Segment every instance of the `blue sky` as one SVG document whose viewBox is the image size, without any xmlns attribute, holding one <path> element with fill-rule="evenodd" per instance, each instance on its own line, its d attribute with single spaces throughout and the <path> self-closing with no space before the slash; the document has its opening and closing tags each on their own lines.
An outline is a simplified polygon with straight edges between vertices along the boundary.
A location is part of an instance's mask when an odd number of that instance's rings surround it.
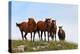
<svg viewBox="0 0 80 54">
<path fill-rule="evenodd" d="M 66 35 L 66 41 L 70 41 L 78 43 L 76 42 L 78 42 L 77 38 L 78 40 L 78 27 L 77 29 L 78 25 L 78 21 L 77 23 L 78 19 L 78 15 L 77 17 L 78 13 L 78 9 L 77 5 L 62 4 L 58 4 L 52 3 L 54 4 L 46 3 L 42 3 L 28 2 L 22 2 L 16 1 L 18 2 L 12 2 L 12 17 L 11 15 L 12 19 L 12 23 L 11 21 L 12 25 L 10 26 L 12 26 L 11 30 L 12 28 L 12 39 L 21 39 L 21 35 L 18 27 L 16 27 L 16 22 L 21 23 L 19 22 L 26 21 L 27 21 L 28 17 L 35 17 L 33 18 L 37 21 L 36 22 L 40 20 L 43 20 L 44 22 L 45 18 L 50 17 L 52 18 L 50 19 L 56 19 L 57 23 L 57 26 L 61 26 L 59 25 L 63 26 L 64 31 L 65 29 Z M 28 39 L 30 39 L 30 34 L 27 35 Z M 38 38 L 37 34 L 36 36 L 36 40 Z M 58 40 L 58 37 L 57 38 Z"/>
</svg>

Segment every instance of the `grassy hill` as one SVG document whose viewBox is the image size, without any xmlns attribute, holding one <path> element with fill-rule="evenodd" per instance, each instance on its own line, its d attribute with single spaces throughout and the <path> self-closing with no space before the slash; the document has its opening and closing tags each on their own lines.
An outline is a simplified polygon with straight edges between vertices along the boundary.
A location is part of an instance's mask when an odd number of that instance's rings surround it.
<svg viewBox="0 0 80 54">
<path fill-rule="evenodd" d="M 19 51 L 16 51 L 16 49 L 13 51 L 14 48 L 18 47 L 16 46 L 24 45 L 25 46 L 24 51 L 25 52 L 30 52 L 39 51 L 43 51 L 56 50 L 60 50 L 73 49 L 77 49 L 78 47 L 78 45 L 74 43 L 70 43 L 65 41 L 66 42 L 62 42 L 56 41 L 57 42 L 53 41 L 47 42 L 41 41 L 37 41 L 33 42 L 29 41 L 24 40 L 26 41 L 18 40 L 12 40 L 12 45 L 11 43 L 12 46 L 12 52 L 17 52 Z"/>
</svg>

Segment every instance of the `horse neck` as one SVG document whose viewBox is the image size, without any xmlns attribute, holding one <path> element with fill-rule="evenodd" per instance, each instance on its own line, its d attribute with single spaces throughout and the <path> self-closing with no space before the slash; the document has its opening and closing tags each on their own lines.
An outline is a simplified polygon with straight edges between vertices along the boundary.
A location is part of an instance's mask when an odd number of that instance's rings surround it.
<svg viewBox="0 0 80 54">
<path fill-rule="evenodd" d="M 56 24 L 52 23 L 51 25 L 52 27 L 56 27 Z"/>
<path fill-rule="evenodd" d="M 52 23 L 45 22 L 46 24 L 46 29 L 49 30 L 50 30 L 51 24 Z"/>
<path fill-rule="evenodd" d="M 33 24 L 36 25 L 36 23 L 37 22 L 33 21 Z"/>
</svg>

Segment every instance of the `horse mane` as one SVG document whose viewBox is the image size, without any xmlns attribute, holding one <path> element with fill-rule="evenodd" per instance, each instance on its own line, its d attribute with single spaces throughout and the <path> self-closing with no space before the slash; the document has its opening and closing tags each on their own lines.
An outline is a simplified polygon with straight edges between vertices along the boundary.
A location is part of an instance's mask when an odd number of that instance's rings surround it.
<svg viewBox="0 0 80 54">
<path fill-rule="evenodd" d="M 33 18 L 29 18 L 28 20 L 28 24 L 31 25 L 35 26 L 36 24 L 35 20 Z"/>
</svg>

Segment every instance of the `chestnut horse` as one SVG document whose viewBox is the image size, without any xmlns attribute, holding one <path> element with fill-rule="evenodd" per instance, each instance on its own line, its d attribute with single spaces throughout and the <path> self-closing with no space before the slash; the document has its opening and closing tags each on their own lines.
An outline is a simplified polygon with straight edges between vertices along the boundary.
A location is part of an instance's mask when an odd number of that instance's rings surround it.
<svg viewBox="0 0 80 54">
<path fill-rule="evenodd" d="M 57 29 L 56 20 L 52 20 L 50 31 L 51 37 L 53 41 L 55 36 L 55 42 L 56 40 L 56 35 Z"/>
<path fill-rule="evenodd" d="M 21 22 L 23 23 L 18 23 L 20 24 L 16 23 L 16 26 L 18 26 L 20 30 L 22 36 L 22 40 L 24 40 L 23 32 L 26 32 L 26 30 L 28 27 L 28 26 L 27 22 Z"/>
<path fill-rule="evenodd" d="M 16 24 L 19 28 L 21 32 L 22 38 L 24 41 L 24 38 L 27 39 L 26 37 L 27 33 L 30 33 L 31 35 L 31 42 L 32 40 L 32 32 L 34 32 L 33 41 L 35 36 L 36 30 L 37 28 L 36 23 L 33 18 L 28 18 L 28 22 L 23 22 L 19 24 L 17 22 Z M 25 32 L 25 35 L 23 37 L 23 32 Z"/>
<path fill-rule="evenodd" d="M 39 37 L 39 39 L 43 40 L 42 37 L 43 32 L 44 32 L 45 40 L 46 42 L 46 31 L 48 31 L 48 40 L 49 42 L 49 37 L 50 25 L 49 27 L 50 23 L 50 19 L 46 19 L 45 21 L 38 21 L 37 24 L 37 29 Z M 41 31 L 41 35 L 40 32 L 39 31 Z"/>
<path fill-rule="evenodd" d="M 34 19 L 33 18 L 29 18 L 28 25 L 28 32 L 31 32 L 31 41 L 32 39 L 32 32 L 34 32 L 33 41 L 34 41 L 36 30 L 37 32 L 37 25 Z"/>
</svg>

